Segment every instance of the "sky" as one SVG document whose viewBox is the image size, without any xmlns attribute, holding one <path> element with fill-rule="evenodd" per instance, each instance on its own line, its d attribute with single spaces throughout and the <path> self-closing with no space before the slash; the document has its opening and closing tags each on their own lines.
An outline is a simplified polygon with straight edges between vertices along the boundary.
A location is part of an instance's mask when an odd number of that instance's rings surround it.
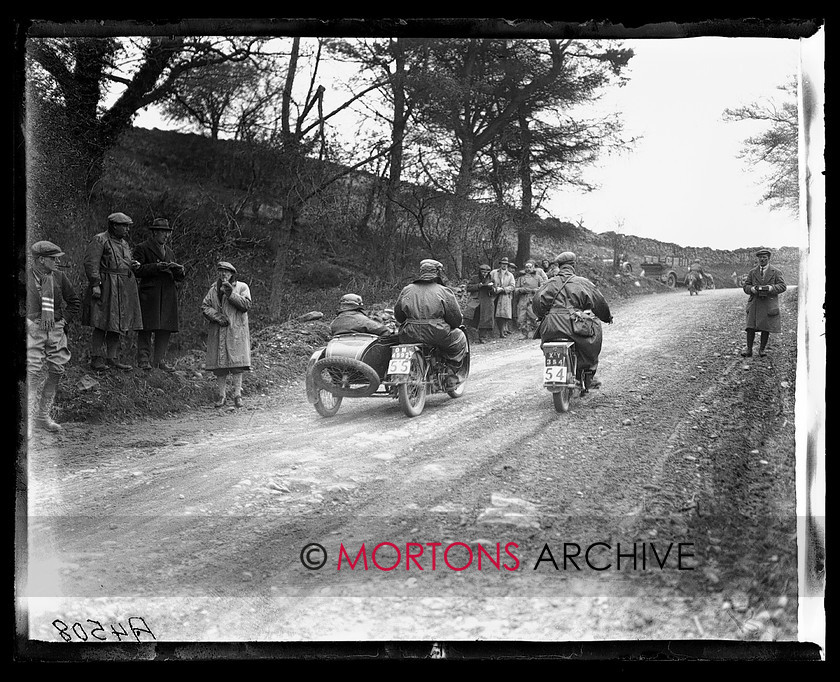
<svg viewBox="0 0 840 682">
<path fill-rule="evenodd" d="M 779 96 L 776 87 L 798 71 L 799 41 L 790 39 L 701 37 L 688 39 L 623 41 L 636 52 L 630 62 L 629 83 L 606 96 L 600 106 L 621 113 L 627 135 L 643 136 L 631 153 L 605 159 L 588 177 L 599 184 L 599 189 L 590 193 L 557 192 L 548 205 L 555 217 L 583 221 L 584 226 L 596 232 L 610 230 L 686 245 L 728 249 L 761 245 L 773 248 L 799 245 L 800 225 L 790 214 L 759 205 L 764 169 L 751 167 L 737 157 L 745 139 L 760 130 L 750 123 L 723 122 L 723 110 Z"/>
<path fill-rule="evenodd" d="M 603 157 L 585 176 L 598 189 L 588 193 L 558 189 L 546 200 L 546 210 L 554 217 L 583 225 L 594 232 L 614 231 L 687 246 L 732 249 L 760 246 L 773 248 L 803 245 L 803 229 L 798 220 L 786 212 L 759 205 L 765 169 L 752 167 L 738 157 L 746 138 L 760 131 L 751 123 L 723 122 L 723 110 L 779 97 L 778 87 L 798 71 L 800 44 L 799 39 L 698 37 L 682 39 L 650 39 L 622 41 L 636 53 L 630 62 L 629 83 L 606 94 L 597 105 L 599 111 L 620 113 L 627 136 L 642 136 L 631 152 Z M 138 115 L 135 126 L 168 128 L 153 108 Z"/>
</svg>

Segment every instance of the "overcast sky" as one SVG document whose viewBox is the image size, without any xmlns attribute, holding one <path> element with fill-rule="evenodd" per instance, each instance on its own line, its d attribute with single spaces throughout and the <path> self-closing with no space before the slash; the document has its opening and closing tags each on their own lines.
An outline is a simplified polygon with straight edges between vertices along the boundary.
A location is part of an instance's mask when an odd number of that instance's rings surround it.
<svg viewBox="0 0 840 682">
<path fill-rule="evenodd" d="M 582 220 L 585 226 L 597 232 L 612 230 L 690 246 L 706 246 L 725 249 L 761 245 L 772 247 L 799 245 L 799 224 L 789 214 L 756 205 L 764 190 L 760 183 L 765 169 L 750 167 L 737 157 L 745 138 L 760 130 L 749 123 L 727 123 L 722 120 L 723 110 L 779 96 L 777 87 L 798 70 L 799 41 L 787 39 L 702 37 L 685 39 L 624 41 L 636 53 L 630 63 L 630 83 L 605 97 L 602 106 L 622 113 L 627 134 L 644 136 L 631 154 L 607 158 L 591 176 L 601 187 L 588 195 L 559 192 L 551 202 L 551 212 L 559 218 Z"/>
<path fill-rule="evenodd" d="M 779 99 L 778 86 L 797 73 L 800 43 L 796 39 L 699 37 L 684 39 L 654 39 L 622 41 L 636 52 L 630 63 L 630 83 L 607 94 L 598 105 L 606 111 L 620 111 L 628 135 L 643 136 L 631 153 L 605 157 L 586 177 L 600 187 L 592 193 L 557 191 L 545 205 L 552 215 L 560 219 L 579 222 L 594 232 L 614 231 L 690 246 L 706 246 L 722 249 L 759 246 L 802 246 L 800 223 L 788 213 L 757 205 L 764 189 L 760 183 L 765 169 L 750 167 L 737 157 L 745 138 L 760 131 L 750 123 L 727 123 L 722 120 L 723 110 L 768 99 Z M 153 109 L 139 114 L 134 124 L 144 127 L 167 127 Z"/>
</svg>

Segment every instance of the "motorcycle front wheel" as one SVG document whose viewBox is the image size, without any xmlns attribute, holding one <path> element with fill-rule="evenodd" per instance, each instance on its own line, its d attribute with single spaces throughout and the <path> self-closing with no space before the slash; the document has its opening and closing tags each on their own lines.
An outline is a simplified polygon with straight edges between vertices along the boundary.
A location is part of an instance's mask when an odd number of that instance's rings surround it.
<svg viewBox="0 0 840 682">
<path fill-rule="evenodd" d="M 571 403 L 572 389 L 570 388 L 564 388 L 559 391 L 552 393 L 553 399 L 554 407 L 557 412 L 563 413 L 568 411 Z"/>
<path fill-rule="evenodd" d="M 409 378 L 408 382 L 398 385 L 398 399 L 400 407 L 406 416 L 413 417 L 420 415 L 423 410 L 426 401 L 427 389 L 425 379 L 425 364 L 422 357 L 416 353 L 411 359 Z"/>
<path fill-rule="evenodd" d="M 318 399 L 314 404 L 316 410 L 322 417 L 331 417 L 335 415 L 339 409 L 342 401 L 342 397 L 333 395 L 332 393 L 323 389 L 318 389 L 317 393 Z"/>
</svg>

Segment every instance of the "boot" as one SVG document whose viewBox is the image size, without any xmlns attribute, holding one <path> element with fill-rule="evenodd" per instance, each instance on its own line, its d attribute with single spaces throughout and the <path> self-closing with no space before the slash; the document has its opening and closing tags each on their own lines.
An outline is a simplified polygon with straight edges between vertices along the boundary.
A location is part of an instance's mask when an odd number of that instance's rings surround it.
<svg viewBox="0 0 840 682">
<path fill-rule="evenodd" d="M 241 408 L 243 404 L 241 395 L 242 383 L 242 373 L 238 373 L 233 375 L 233 396 L 234 404 L 236 408 Z"/>
<path fill-rule="evenodd" d="M 126 364 L 121 362 L 116 358 L 106 358 L 106 364 L 111 367 L 113 367 L 122 370 L 129 370 L 133 369 L 132 365 Z"/>
<path fill-rule="evenodd" d="M 160 369 L 167 372 L 175 372 L 175 367 L 167 363 L 165 360 L 160 360 L 156 366 Z"/>
<path fill-rule="evenodd" d="M 58 374 L 48 373 L 47 378 L 42 390 L 39 403 L 34 422 L 35 427 L 56 433 L 62 430 L 61 426 L 50 418 L 50 412 L 56 393 L 60 377 Z"/>
<path fill-rule="evenodd" d="M 225 404 L 226 398 L 226 375 L 217 376 L 217 383 L 216 396 L 214 404 L 214 407 L 221 407 Z"/>
<path fill-rule="evenodd" d="M 92 356 L 91 363 L 91 369 L 99 371 L 106 370 L 108 367 L 103 356 Z"/>
</svg>

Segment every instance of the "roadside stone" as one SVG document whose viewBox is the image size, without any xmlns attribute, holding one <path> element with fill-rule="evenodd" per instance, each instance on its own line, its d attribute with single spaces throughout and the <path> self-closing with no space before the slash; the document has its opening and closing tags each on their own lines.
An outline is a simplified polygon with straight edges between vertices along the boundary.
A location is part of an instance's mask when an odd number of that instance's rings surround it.
<svg viewBox="0 0 840 682">
<path fill-rule="evenodd" d="M 749 597 L 746 592 L 740 591 L 736 591 L 731 596 L 732 609 L 740 613 L 745 612 L 749 605 Z"/>
<path fill-rule="evenodd" d="M 81 391 L 87 391 L 99 386 L 99 382 L 95 379 L 88 375 L 83 375 L 79 380 L 75 386 Z"/>
<path fill-rule="evenodd" d="M 249 581 L 253 579 L 253 574 L 250 572 L 246 571 L 242 573 L 242 577 L 244 581 Z"/>
<path fill-rule="evenodd" d="M 622 420 L 622 425 L 624 426 L 628 426 L 633 424 L 632 419 L 628 418 L 624 418 L 626 419 Z"/>
<path fill-rule="evenodd" d="M 312 311 L 301 315 L 296 318 L 297 321 L 302 322 L 314 321 L 315 320 L 322 319 L 324 316 L 323 312 L 317 311 Z"/>
</svg>

